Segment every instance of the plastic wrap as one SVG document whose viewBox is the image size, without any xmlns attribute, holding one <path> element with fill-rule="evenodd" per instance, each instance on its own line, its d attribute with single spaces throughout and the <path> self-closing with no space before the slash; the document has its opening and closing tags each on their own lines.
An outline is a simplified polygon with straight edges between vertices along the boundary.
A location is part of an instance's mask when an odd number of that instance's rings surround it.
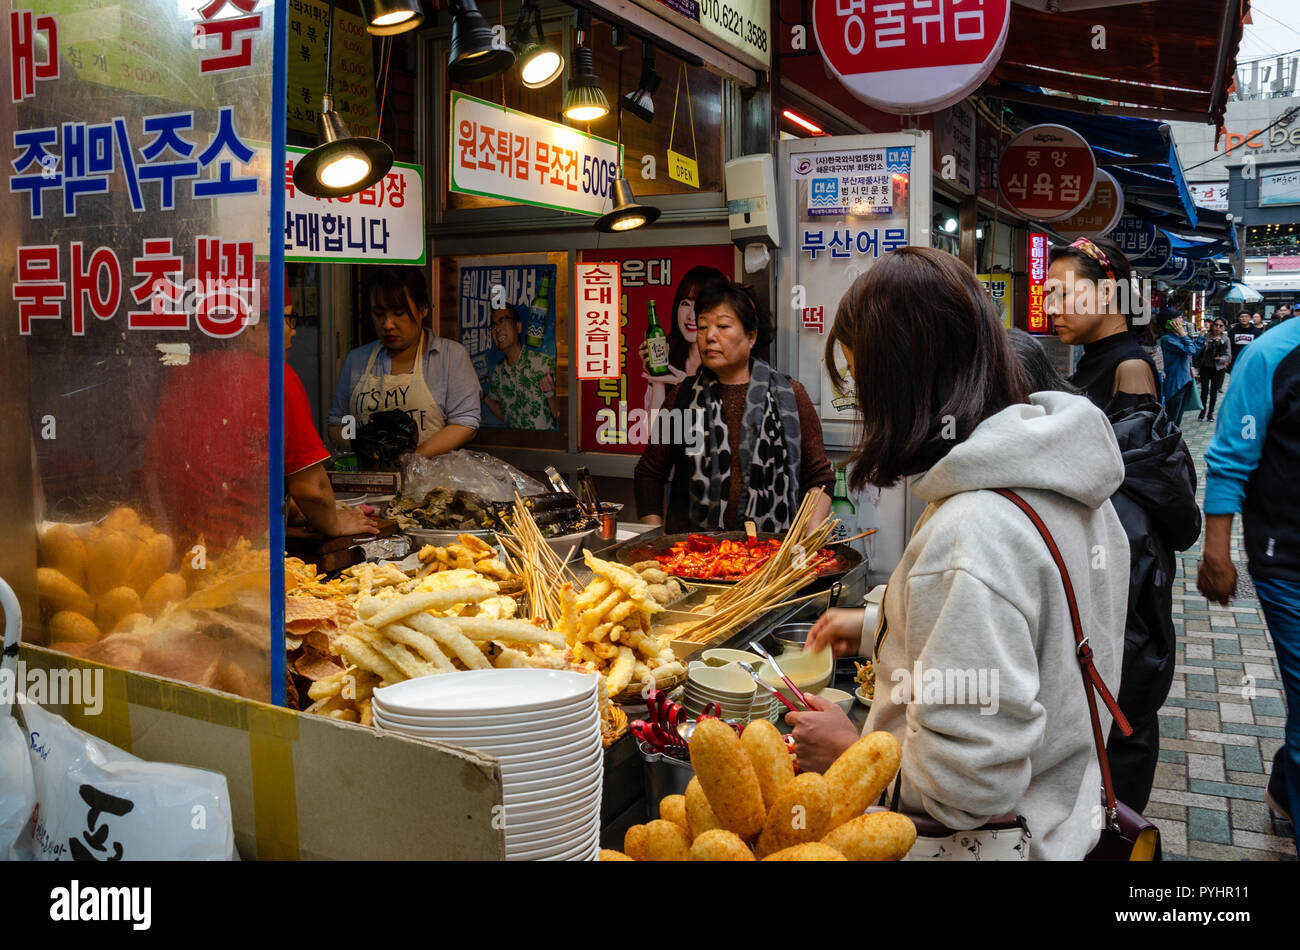
<svg viewBox="0 0 1300 950">
<path fill-rule="evenodd" d="M 488 501 L 507 502 L 513 501 L 515 493 L 526 496 L 547 491 L 545 486 L 502 460 L 482 452 L 466 450 L 456 450 L 430 459 L 414 454 L 402 458 L 403 496 L 410 498 L 420 498 L 433 489 L 440 488 L 469 491 Z"/>
</svg>

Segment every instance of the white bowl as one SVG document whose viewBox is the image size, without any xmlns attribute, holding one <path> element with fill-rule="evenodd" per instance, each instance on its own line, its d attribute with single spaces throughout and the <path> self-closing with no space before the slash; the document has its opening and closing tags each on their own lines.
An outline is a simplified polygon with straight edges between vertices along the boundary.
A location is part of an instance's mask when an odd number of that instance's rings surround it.
<svg viewBox="0 0 1300 950">
<path fill-rule="evenodd" d="M 694 689 L 742 699 L 755 693 L 756 685 L 751 677 L 744 671 L 734 664 L 729 664 L 719 667 L 709 666 L 703 663 L 695 662 L 690 664 L 686 686 L 688 691 Z"/>
<path fill-rule="evenodd" d="M 594 712 L 598 712 L 598 705 L 593 697 L 589 703 L 569 709 L 536 713 L 513 714 L 490 720 L 486 717 L 434 716 L 411 716 L 393 712 L 382 706 L 372 706 L 373 711 L 391 724 L 416 726 L 423 728 L 442 728 L 466 731 L 476 731 L 486 735 L 498 734 L 492 730 L 533 730 L 581 723 Z"/>
<path fill-rule="evenodd" d="M 854 702 L 854 696 L 846 691 L 832 688 L 826 688 L 815 694 L 820 698 L 833 702 L 843 710 L 846 714 L 849 713 Z"/>
<path fill-rule="evenodd" d="M 556 670 L 510 668 L 464 671 L 453 676 L 438 674 L 409 680 L 374 690 L 374 698 L 378 705 L 388 711 L 410 716 L 431 712 L 479 715 L 565 709 L 570 706 L 580 706 L 598 690 L 598 675 Z"/>
<path fill-rule="evenodd" d="M 756 654 L 745 651 L 725 648 L 713 648 L 702 652 L 700 656 L 702 661 L 709 666 L 723 666 L 740 661 L 747 662 L 757 669 L 757 665 L 762 662 L 762 658 Z"/>
</svg>

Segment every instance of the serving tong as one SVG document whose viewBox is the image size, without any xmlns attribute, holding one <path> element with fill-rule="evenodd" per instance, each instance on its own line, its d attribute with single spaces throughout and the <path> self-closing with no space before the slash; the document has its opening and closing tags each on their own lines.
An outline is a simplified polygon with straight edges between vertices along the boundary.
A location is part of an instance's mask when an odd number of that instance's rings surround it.
<svg viewBox="0 0 1300 950">
<path fill-rule="evenodd" d="M 652 689 L 646 694 L 647 720 L 634 720 L 629 727 L 634 737 L 649 751 L 682 760 L 689 760 L 689 740 L 699 722 L 708 718 L 721 718 L 721 706 L 715 702 L 710 702 L 704 709 L 698 719 L 690 719 L 681 705 L 670 700 L 667 693 L 661 690 Z"/>
<path fill-rule="evenodd" d="M 756 640 L 750 643 L 750 648 L 764 659 L 790 689 L 795 697 L 803 704 L 806 710 L 811 711 L 815 709 L 806 696 L 782 670 L 771 653 Z"/>
</svg>

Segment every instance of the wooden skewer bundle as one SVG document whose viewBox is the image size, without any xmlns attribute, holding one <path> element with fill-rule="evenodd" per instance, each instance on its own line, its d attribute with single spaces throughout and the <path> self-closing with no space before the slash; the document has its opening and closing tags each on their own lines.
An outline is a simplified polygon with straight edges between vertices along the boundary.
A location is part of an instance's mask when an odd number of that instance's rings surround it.
<svg viewBox="0 0 1300 950">
<path fill-rule="evenodd" d="M 580 591 L 583 586 L 549 545 L 521 497 L 516 492 L 514 510 L 508 521 L 514 536 L 495 535 L 506 552 L 506 566 L 523 578 L 531 619 L 542 619 L 552 629 L 557 629 L 562 612 L 560 592 L 564 583 L 571 583 L 575 591 Z"/>
<path fill-rule="evenodd" d="M 786 536 L 777 552 L 755 573 L 736 584 L 718 598 L 714 611 L 709 617 L 684 629 L 679 639 L 699 643 L 711 641 L 761 612 L 780 605 L 792 595 L 816 579 L 817 571 L 809 562 L 828 541 L 839 522 L 830 516 L 814 528 L 809 528 L 812 511 L 823 491 L 819 488 L 805 497 Z"/>
</svg>

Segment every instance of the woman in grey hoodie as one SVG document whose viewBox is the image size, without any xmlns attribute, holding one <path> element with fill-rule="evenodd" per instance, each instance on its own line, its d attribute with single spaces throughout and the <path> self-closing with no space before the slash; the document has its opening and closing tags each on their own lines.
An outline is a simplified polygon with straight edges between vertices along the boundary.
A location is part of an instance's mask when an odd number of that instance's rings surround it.
<svg viewBox="0 0 1300 950">
<path fill-rule="evenodd" d="M 1032 836 L 1030 858 L 1081 860 L 1098 840 L 1100 774 L 1063 583 L 1045 544 L 1026 515 L 992 490 L 1014 489 L 1035 508 L 1053 534 L 1069 571 L 1097 670 L 1114 693 L 1119 687 L 1128 578 L 1128 540 L 1109 500 L 1124 478 L 1123 462 L 1106 416 L 1083 397 L 1051 392 L 1030 394 L 997 313 L 971 272 L 952 255 L 927 248 L 905 248 L 883 257 L 842 299 L 827 347 L 842 346 L 855 383 L 863 433 L 852 459 L 851 484 L 887 486 L 916 475 L 910 489 L 928 503 L 891 578 L 882 613 L 886 634 L 876 654 L 877 695 L 865 729 L 890 731 L 902 744 L 902 810 L 925 813 L 953 829 L 972 829 L 1008 812 L 1025 817 Z M 802 767 L 823 770 L 857 735 L 838 707 L 815 700 L 817 711 L 788 714 Z M 809 648 L 835 642 L 838 653 L 870 651 L 878 637 L 864 637 L 860 610 L 829 612 L 810 633 Z M 1099 702 L 1104 735 L 1111 717 Z"/>
</svg>

